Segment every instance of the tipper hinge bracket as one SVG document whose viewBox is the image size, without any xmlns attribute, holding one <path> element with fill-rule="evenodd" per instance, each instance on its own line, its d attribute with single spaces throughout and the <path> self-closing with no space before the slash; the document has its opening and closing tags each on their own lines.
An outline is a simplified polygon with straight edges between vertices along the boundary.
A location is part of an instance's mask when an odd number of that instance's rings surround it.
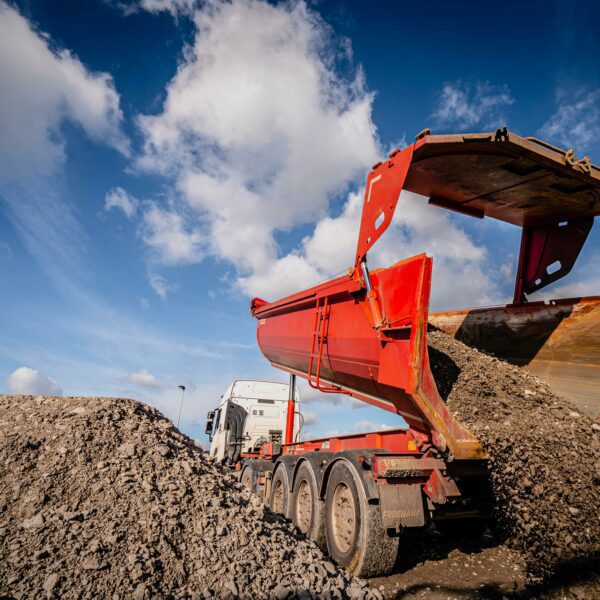
<svg viewBox="0 0 600 600">
<path fill-rule="evenodd" d="M 509 141 L 509 131 L 507 127 L 502 127 L 504 128 L 499 128 L 495 131 L 494 140 L 496 142 L 505 142 Z"/>
<path fill-rule="evenodd" d="M 584 173 L 591 173 L 592 165 L 589 156 L 584 156 L 580 159 L 576 158 L 574 152 L 573 148 L 566 151 L 564 159 L 566 164 L 573 168 L 576 171 Z"/>
<path fill-rule="evenodd" d="M 455 481 L 444 472 L 439 469 L 435 469 L 431 473 L 427 482 L 423 487 L 425 494 L 429 497 L 431 501 L 437 504 L 445 504 L 449 499 L 461 497 L 461 494 Z"/>
</svg>

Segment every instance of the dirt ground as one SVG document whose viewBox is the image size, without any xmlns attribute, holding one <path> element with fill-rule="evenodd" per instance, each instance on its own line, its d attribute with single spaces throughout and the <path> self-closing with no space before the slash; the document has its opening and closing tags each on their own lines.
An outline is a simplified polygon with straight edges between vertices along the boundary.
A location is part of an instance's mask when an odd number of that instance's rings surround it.
<svg viewBox="0 0 600 600">
<path fill-rule="evenodd" d="M 388 576 L 370 580 L 369 585 L 379 590 L 386 599 L 414 600 L 418 599 L 439 600 L 523 600 L 527 599 L 566 600 L 600 600 L 600 560 L 568 565 L 541 584 L 527 584 L 526 567 L 519 553 L 493 541 L 482 541 L 481 537 L 468 534 L 458 536 L 455 530 L 451 532 L 426 532 L 423 536 L 418 532 L 404 536 L 401 546 L 398 561 L 393 573 Z"/>
</svg>

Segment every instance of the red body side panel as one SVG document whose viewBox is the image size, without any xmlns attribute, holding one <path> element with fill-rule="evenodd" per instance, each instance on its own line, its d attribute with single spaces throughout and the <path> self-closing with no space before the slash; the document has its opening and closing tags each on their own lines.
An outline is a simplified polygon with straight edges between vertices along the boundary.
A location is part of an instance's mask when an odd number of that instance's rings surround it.
<svg viewBox="0 0 600 600">
<path fill-rule="evenodd" d="M 438 393 L 430 371 L 426 343 L 426 330 L 431 278 L 432 259 L 422 254 L 371 274 L 372 287 L 384 317 L 384 326 L 376 330 L 366 291 L 355 279 L 356 273 L 323 284 L 271 304 L 255 303 L 251 311 L 258 320 L 257 339 L 261 350 L 274 366 L 300 375 L 315 383 L 319 369 L 320 382 L 368 403 L 402 415 L 412 428 L 426 434 L 434 430 L 442 446 L 448 445 L 457 458 L 480 458 L 483 454 L 478 440 L 452 417 Z"/>
<path fill-rule="evenodd" d="M 415 384 L 414 353 L 415 310 L 420 292 L 425 292 L 425 306 L 428 300 L 429 289 L 421 290 L 422 272 L 430 259 L 422 255 L 372 274 L 373 288 L 384 290 L 385 304 L 396 314 L 398 328 L 383 334 L 374 330 L 372 320 L 362 290 L 357 290 L 354 280 L 348 276 L 308 290 L 305 296 L 279 307 L 280 302 L 260 308 L 254 314 L 259 320 L 257 334 L 258 343 L 265 356 L 275 365 L 308 376 L 315 325 L 315 313 L 318 299 L 327 296 L 329 300 L 326 317 L 327 321 L 323 343 L 321 377 L 326 381 L 333 382 L 345 390 L 358 392 L 371 403 L 402 415 L 412 425 L 423 429 L 424 423 L 410 396 Z M 316 365 L 313 360 L 312 376 L 316 376 Z M 382 336 L 389 340 L 382 343 Z"/>
</svg>

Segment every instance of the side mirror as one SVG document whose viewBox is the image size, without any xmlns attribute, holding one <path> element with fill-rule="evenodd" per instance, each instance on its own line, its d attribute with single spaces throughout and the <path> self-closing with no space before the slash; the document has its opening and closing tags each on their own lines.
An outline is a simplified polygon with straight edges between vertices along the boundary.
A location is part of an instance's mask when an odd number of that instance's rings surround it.
<svg viewBox="0 0 600 600">
<path fill-rule="evenodd" d="M 205 433 L 209 436 L 209 440 L 212 441 L 213 425 L 215 415 L 215 411 L 209 411 L 207 415 L 207 420 L 205 429 Z"/>
</svg>

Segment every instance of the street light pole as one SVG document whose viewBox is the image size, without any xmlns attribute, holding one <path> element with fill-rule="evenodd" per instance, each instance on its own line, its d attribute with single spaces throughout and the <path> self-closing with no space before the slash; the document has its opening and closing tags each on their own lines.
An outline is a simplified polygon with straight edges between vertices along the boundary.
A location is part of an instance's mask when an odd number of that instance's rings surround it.
<svg viewBox="0 0 600 600">
<path fill-rule="evenodd" d="M 182 390 L 182 393 L 180 406 L 179 413 L 177 421 L 177 428 L 179 428 L 180 419 L 182 410 L 184 397 L 185 389 L 186 389 L 184 385 L 178 385 L 178 388 Z"/>
</svg>

